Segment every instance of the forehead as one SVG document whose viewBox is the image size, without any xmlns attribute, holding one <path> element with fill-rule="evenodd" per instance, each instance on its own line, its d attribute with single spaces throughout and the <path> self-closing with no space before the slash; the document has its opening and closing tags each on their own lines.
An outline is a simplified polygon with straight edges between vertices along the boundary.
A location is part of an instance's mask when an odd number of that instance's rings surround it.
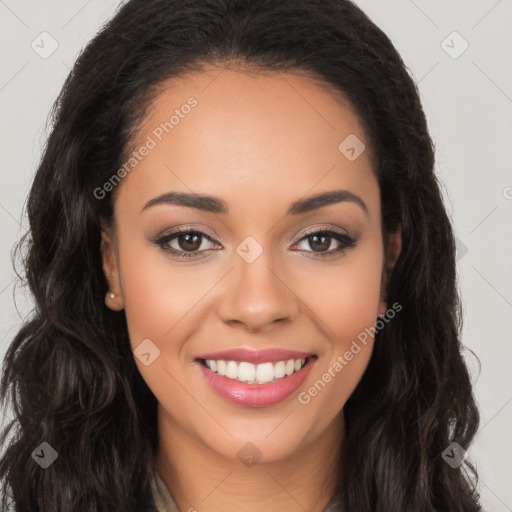
<svg viewBox="0 0 512 512">
<path fill-rule="evenodd" d="M 229 194 L 276 201 L 285 196 L 296 199 L 309 191 L 316 192 L 331 188 L 363 189 L 375 185 L 369 146 L 353 161 L 342 152 L 346 140 L 366 143 L 366 136 L 357 115 L 342 94 L 327 86 L 301 74 L 270 71 L 249 73 L 238 69 L 213 67 L 164 82 L 160 85 L 158 94 L 150 106 L 127 152 L 128 158 L 131 152 L 147 147 L 143 157 L 139 156 L 119 188 L 126 189 L 125 195 L 142 207 L 142 202 L 157 194 L 171 190 L 205 193 L 216 192 L 229 200 Z"/>
</svg>

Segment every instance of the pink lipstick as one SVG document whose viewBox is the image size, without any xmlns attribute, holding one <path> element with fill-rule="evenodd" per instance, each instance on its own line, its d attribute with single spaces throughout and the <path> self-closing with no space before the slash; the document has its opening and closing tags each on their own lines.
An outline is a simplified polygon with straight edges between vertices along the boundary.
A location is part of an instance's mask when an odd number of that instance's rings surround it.
<svg viewBox="0 0 512 512">
<path fill-rule="evenodd" d="M 285 400 L 301 387 L 312 368 L 317 358 L 315 354 L 308 352 L 302 352 L 283 349 L 269 349 L 253 350 L 244 348 L 202 354 L 195 359 L 203 375 L 214 390 L 225 399 L 235 404 L 250 407 L 264 407 L 276 404 Z"/>
</svg>

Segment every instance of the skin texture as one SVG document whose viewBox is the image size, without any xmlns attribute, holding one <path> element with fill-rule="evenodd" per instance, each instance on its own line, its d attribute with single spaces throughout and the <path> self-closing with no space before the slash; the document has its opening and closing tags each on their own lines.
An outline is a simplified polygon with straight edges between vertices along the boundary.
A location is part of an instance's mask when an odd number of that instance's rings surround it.
<svg viewBox="0 0 512 512">
<path fill-rule="evenodd" d="M 192 95 L 199 103 L 147 154 L 116 188 L 114 206 L 115 230 L 104 230 L 102 242 L 103 270 L 116 297 L 105 302 L 114 311 L 125 309 L 132 349 L 148 338 L 160 349 L 160 355 L 148 366 L 135 359 L 142 376 L 159 401 L 158 420 L 160 447 L 155 464 L 181 510 L 219 511 L 224 510 L 296 510 L 323 511 L 335 490 L 331 465 L 342 446 L 344 426 L 343 407 L 365 371 L 373 346 L 373 338 L 306 406 L 297 400 L 298 391 L 279 404 L 262 408 L 241 407 L 222 399 L 207 383 L 194 360 L 200 353 L 237 347 L 260 348 L 277 347 L 316 353 L 319 357 L 300 392 L 308 389 L 348 350 L 358 334 L 375 325 L 376 317 L 390 307 L 383 299 L 383 286 L 400 250 L 400 237 L 393 237 L 385 259 L 378 180 L 373 171 L 369 145 L 355 161 L 349 161 L 337 148 L 350 133 L 365 141 L 366 136 L 354 112 L 332 92 L 297 74 L 281 73 L 250 74 L 228 67 L 197 72 L 164 84 L 137 135 L 136 147 Z M 175 228 L 187 226 L 204 232 L 213 240 L 201 239 L 202 254 L 188 260 L 174 258 L 153 242 Z M 229 214 L 208 213 L 182 206 L 156 205 L 140 212 L 150 199 L 170 191 L 203 193 L 221 198 L 229 205 Z M 343 188 L 359 196 L 367 206 L 368 214 L 354 202 L 339 202 L 308 213 L 286 216 L 292 202 L 319 193 Z M 302 237 L 307 230 L 334 228 L 357 237 L 356 247 L 315 259 L 313 240 Z M 235 251 L 248 235 L 256 239 L 264 252 L 250 264 Z M 249 442 L 258 448 L 261 459 L 251 467 L 241 463 L 236 453 Z M 325 252 L 339 248 L 342 243 L 328 237 Z M 169 244 L 177 250 L 186 250 L 177 237 Z"/>
</svg>

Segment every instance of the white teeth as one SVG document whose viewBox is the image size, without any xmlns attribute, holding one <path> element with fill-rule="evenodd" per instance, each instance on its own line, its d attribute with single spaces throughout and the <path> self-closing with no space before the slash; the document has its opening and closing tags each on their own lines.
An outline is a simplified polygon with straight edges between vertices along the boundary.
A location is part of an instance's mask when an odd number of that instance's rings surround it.
<svg viewBox="0 0 512 512">
<path fill-rule="evenodd" d="M 281 378 L 285 376 L 285 363 L 284 361 L 280 361 L 274 365 L 275 378 L 277 379 Z"/>
<path fill-rule="evenodd" d="M 240 362 L 238 368 L 238 377 L 240 381 L 245 382 L 250 382 L 255 380 L 255 366 L 247 362 Z"/>
<path fill-rule="evenodd" d="M 301 359 L 295 360 L 291 359 L 286 361 L 280 361 L 276 363 L 267 362 L 256 365 L 248 362 L 243 362 L 216 360 L 206 360 L 206 366 L 212 371 L 225 376 L 233 380 L 237 380 L 243 382 L 263 384 L 288 376 L 299 370 L 304 366 L 306 359 Z"/>
<path fill-rule="evenodd" d="M 220 375 L 226 375 L 226 362 L 221 360 L 215 362 L 214 360 L 208 360 L 206 362 L 209 368 L 213 371 L 215 371 L 215 369 L 211 366 L 211 362 L 216 363 L 217 368 L 216 372 Z"/>
<path fill-rule="evenodd" d="M 234 361 L 229 361 L 227 362 L 226 373 L 226 377 L 233 379 L 236 379 L 238 376 L 238 364 Z"/>
<path fill-rule="evenodd" d="M 256 381 L 259 383 L 266 383 L 271 382 L 274 378 L 274 368 L 273 364 L 269 362 L 269 363 L 258 364 L 256 367 Z"/>
</svg>

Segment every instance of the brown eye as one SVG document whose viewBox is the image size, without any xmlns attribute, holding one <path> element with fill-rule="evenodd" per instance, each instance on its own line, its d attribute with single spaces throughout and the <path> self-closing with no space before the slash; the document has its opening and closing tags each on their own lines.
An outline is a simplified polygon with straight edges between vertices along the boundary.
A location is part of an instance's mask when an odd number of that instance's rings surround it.
<svg viewBox="0 0 512 512">
<path fill-rule="evenodd" d="M 321 257 L 338 253 L 342 253 L 348 249 L 356 246 L 356 239 L 346 234 L 332 230 L 327 230 L 318 230 L 306 233 L 299 242 L 307 242 L 307 244 L 313 251 L 306 251 L 316 253 L 313 257 Z M 334 239 L 338 244 L 338 248 L 328 250 L 332 245 Z"/>
<path fill-rule="evenodd" d="M 331 245 L 332 238 L 327 235 L 323 234 L 314 234 L 308 236 L 309 244 L 312 249 L 316 252 L 322 252 L 329 249 Z"/>
<path fill-rule="evenodd" d="M 210 237 L 203 232 L 186 228 L 178 230 L 163 236 L 156 240 L 154 243 L 170 254 L 179 258 L 188 258 L 197 257 L 200 253 L 204 252 L 208 249 L 204 247 L 200 250 L 203 245 L 204 240 L 213 241 Z M 170 244 L 174 241 L 174 247 Z"/>
<path fill-rule="evenodd" d="M 193 233 L 195 234 L 179 234 L 176 239 L 179 247 L 184 250 L 189 251 L 187 250 L 193 251 L 197 250 L 201 245 L 201 235 Z"/>
</svg>

